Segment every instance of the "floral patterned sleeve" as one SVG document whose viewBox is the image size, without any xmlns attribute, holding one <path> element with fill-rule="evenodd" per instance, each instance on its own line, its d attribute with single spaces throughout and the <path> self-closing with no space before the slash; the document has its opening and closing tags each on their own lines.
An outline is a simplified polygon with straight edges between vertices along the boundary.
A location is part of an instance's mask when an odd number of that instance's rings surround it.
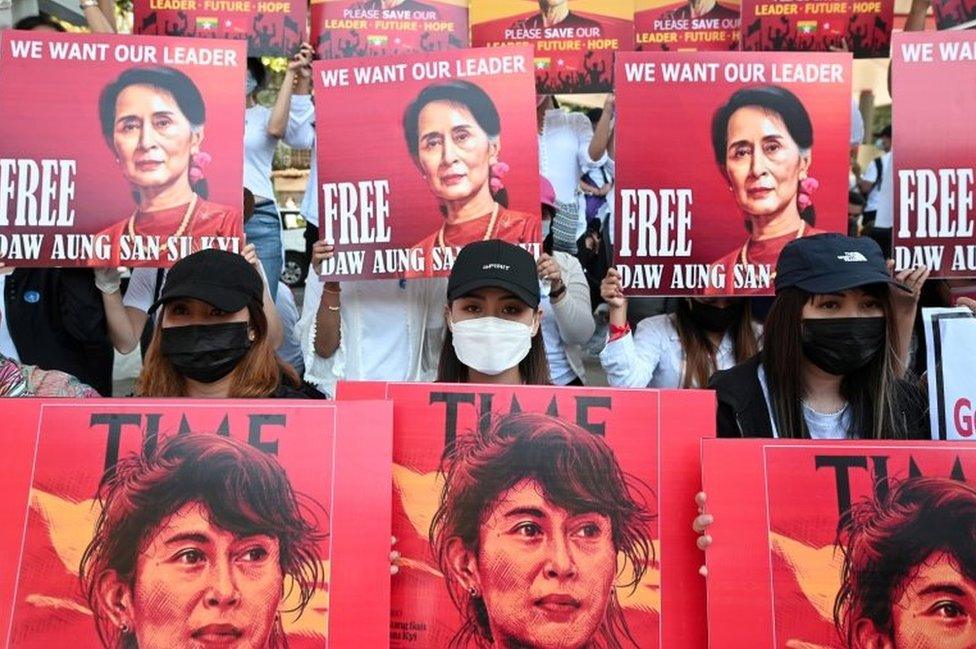
<svg viewBox="0 0 976 649">
<path fill-rule="evenodd" d="M 29 394 L 24 396 L 73 398 L 97 398 L 101 396 L 96 390 L 81 382 L 76 378 L 66 373 L 58 371 L 45 371 L 33 366 L 23 366 L 24 373 L 28 376 Z"/>
</svg>

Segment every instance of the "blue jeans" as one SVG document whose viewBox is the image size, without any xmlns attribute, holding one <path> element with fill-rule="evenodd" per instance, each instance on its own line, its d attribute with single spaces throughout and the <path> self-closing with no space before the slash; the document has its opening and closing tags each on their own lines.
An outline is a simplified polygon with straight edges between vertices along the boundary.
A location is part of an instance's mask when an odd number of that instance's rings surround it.
<svg viewBox="0 0 976 649">
<path fill-rule="evenodd" d="M 276 298 L 278 284 L 283 265 L 282 241 L 281 236 L 281 224 L 276 205 L 272 202 L 268 202 L 255 207 L 253 216 L 246 222 L 244 227 L 247 243 L 254 244 L 259 259 L 261 263 L 268 281 L 268 286 L 272 299 Z"/>
</svg>

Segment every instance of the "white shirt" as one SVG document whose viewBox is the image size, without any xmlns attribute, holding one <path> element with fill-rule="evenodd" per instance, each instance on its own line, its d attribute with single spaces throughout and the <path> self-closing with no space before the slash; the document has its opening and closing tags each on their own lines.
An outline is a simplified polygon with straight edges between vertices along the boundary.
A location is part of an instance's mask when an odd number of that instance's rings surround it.
<svg viewBox="0 0 976 649">
<path fill-rule="evenodd" d="M 319 227 L 318 201 L 317 159 L 317 150 L 313 142 L 311 154 L 310 173 L 300 208 L 300 212 L 307 222 Z"/>
<path fill-rule="evenodd" d="M 672 389 L 682 388 L 685 369 L 685 354 L 675 325 L 674 314 L 663 314 L 640 320 L 635 331 L 608 343 L 600 355 L 601 363 L 607 375 L 609 386 L 616 387 Z M 728 332 L 723 337 L 716 352 L 716 370 L 726 370 L 736 365 L 733 340 Z M 758 324 L 754 326 L 758 336 L 760 332 Z"/>
<path fill-rule="evenodd" d="M 304 371 L 303 354 L 297 334 L 297 323 L 299 319 L 299 314 L 291 288 L 279 281 L 275 300 L 276 308 L 281 321 L 283 332 L 283 341 L 276 351 L 278 356 L 285 362 L 289 364 L 301 375 Z"/>
<path fill-rule="evenodd" d="M 809 407 L 806 403 L 802 403 L 803 416 L 811 439 L 848 439 L 847 431 L 851 428 L 852 422 L 851 411 L 848 403 L 842 410 L 835 413 L 820 413 Z M 763 365 L 760 363 L 758 370 L 758 378 L 767 404 L 773 437 L 778 439 L 778 432 L 773 412 L 772 401 L 770 397 Z"/>
<path fill-rule="evenodd" d="M 315 353 L 316 316 L 323 291 L 323 284 L 311 269 L 306 285 L 301 317 L 296 328 L 303 350 L 306 380 L 327 395 L 334 395 L 336 382 L 340 380 L 411 381 L 431 381 L 435 379 L 444 333 L 444 308 L 446 304 L 447 279 L 409 280 L 402 286 L 399 280 L 378 280 L 343 282 L 340 300 L 340 344 L 331 358 L 324 358 Z"/>
<path fill-rule="evenodd" d="M 579 181 L 582 175 L 592 167 L 603 165 L 607 159 L 606 153 L 598 160 L 591 159 L 589 155 L 589 146 L 593 137 L 593 128 L 588 118 L 581 113 L 569 113 L 560 109 L 551 109 L 546 112 L 543 122 L 543 129 L 539 138 L 540 174 L 550 181 L 555 191 L 557 201 L 561 203 L 577 203 Z"/>
<path fill-rule="evenodd" d="M 882 169 L 882 173 L 880 186 L 872 189 L 867 198 L 865 211 L 876 211 L 874 226 L 880 228 L 893 228 L 893 175 L 892 154 L 889 150 L 880 157 Z M 877 165 L 873 160 L 861 176 L 863 180 L 873 183 L 877 180 Z"/>
<path fill-rule="evenodd" d="M 267 127 L 272 113 L 271 109 L 261 105 L 256 105 L 245 110 L 244 153 L 244 187 L 248 189 L 258 198 L 274 199 L 275 195 L 271 179 L 272 165 L 278 139 L 268 134 Z M 292 95 L 288 123 L 283 139 L 286 144 L 297 149 L 309 149 L 314 143 L 314 106 L 309 95 Z"/>
<path fill-rule="evenodd" d="M 14 270 L 11 268 L 6 272 L 0 271 L 0 354 L 12 360 L 19 362 L 19 355 L 8 328 L 4 305 L 5 305 L 5 281 L 7 276 Z"/>
<path fill-rule="evenodd" d="M 153 302 L 153 298 L 156 292 L 156 283 L 158 275 L 158 268 L 139 267 L 132 269 L 128 286 L 123 297 L 123 306 L 134 308 L 147 314 Z M 161 281 L 165 282 L 165 270 Z M 162 286 L 160 283 L 160 291 Z"/>
</svg>

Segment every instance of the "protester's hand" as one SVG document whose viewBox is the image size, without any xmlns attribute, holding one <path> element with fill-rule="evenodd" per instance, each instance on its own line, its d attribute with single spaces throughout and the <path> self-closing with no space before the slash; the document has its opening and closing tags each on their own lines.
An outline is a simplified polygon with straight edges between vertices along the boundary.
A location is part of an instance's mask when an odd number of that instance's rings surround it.
<svg viewBox="0 0 976 649">
<path fill-rule="evenodd" d="M 394 575 L 398 574 L 399 570 L 399 564 L 401 556 L 399 552 L 395 550 L 392 550 L 389 556 L 391 564 L 390 567 L 390 574 Z M 397 543 L 397 539 L 395 536 L 391 536 L 391 547 Z"/>
<path fill-rule="evenodd" d="M 121 287 L 122 273 L 118 268 L 98 268 L 94 270 L 95 285 L 103 294 L 110 295 L 119 292 Z"/>
<path fill-rule="evenodd" d="M 927 267 L 919 266 L 896 273 L 894 271 L 894 263 L 891 259 L 887 261 L 888 268 L 895 280 L 909 288 L 910 292 L 894 287 L 891 293 L 893 305 L 896 313 L 909 313 L 913 316 L 921 295 L 921 291 L 931 272 Z"/>
<path fill-rule="evenodd" d="M 546 253 L 542 253 L 539 258 L 537 264 L 537 269 L 538 275 L 541 280 L 548 280 L 550 283 L 550 289 L 554 290 L 562 285 L 561 269 L 559 264 L 556 259 Z"/>
<path fill-rule="evenodd" d="M 605 278 L 601 283 L 601 296 L 611 309 L 611 316 L 614 311 L 626 310 L 627 304 L 627 300 L 623 295 L 619 272 L 614 268 L 610 268 Z"/>
<path fill-rule="evenodd" d="M 246 244 L 241 253 L 245 260 L 263 275 L 263 269 L 254 244 Z"/>
<path fill-rule="evenodd" d="M 976 316 L 976 299 L 965 297 L 961 297 L 956 300 L 956 306 L 960 307 L 964 307 L 970 309 Z"/>
<path fill-rule="evenodd" d="M 609 117 L 613 117 L 615 112 L 615 96 L 613 93 L 609 93 L 606 98 L 604 104 L 603 110 L 605 115 Z"/>
<path fill-rule="evenodd" d="M 698 548 L 704 551 L 712 544 L 712 539 L 711 535 L 707 533 L 707 528 L 713 524 L 714 520 L 713 516 L 705 512 L 706 500 L 707 500 L 705 492 L 699 492 L 695 497 L 698 514 L 694 520 L 692 526 L 694 531 L 699 534 L 697 541 Z M 707 567 L 702 565 L 699 570 L 700 574 L 707 577 Z"/>
<path fill-rule="evenodd" d="M 320 276 L 322 273 L 322 265 L 325 261 L 334 257 L 334 245 L 330 244 L 323 240 L 319 240 L 314 243 L 312 249 L 312 257 L 311 261 L 312 267 L 316 275 Z M 340 292 L 340 287 L 338 282 L 325 282 L 324 288 L 329 292 L 334 294 Z"/>
<path fill-rule="evenodd" d="M 314 49 L 307 43 L 302 43 L 299 50 L 291 59 L 288 63 L 287 70 L 295 74 L 302 74 L 304 68 L 308 68 L 311 64 L 314 53 Z"/>
</svg>

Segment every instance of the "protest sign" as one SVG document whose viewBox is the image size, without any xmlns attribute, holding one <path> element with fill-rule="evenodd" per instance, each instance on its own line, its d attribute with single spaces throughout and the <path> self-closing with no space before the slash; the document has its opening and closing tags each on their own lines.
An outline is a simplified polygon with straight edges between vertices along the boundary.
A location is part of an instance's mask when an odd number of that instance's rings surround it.
<svg viewBox="0 0 976 649">
<path fill-rule="evenodd" d="M 247 40 L 247 53 L 251 56 L 292 56 L 306 39 L 307 4 L 300 0 L 133 0 L 133 29 L 135 34 L 220 39 Z"/>
<path fill-rule="evenodd" d="M 663 391 L 492 385 L 339 383 L 337 399 L 388 398 L 394 403 L 393 534 L 402 557 L 392 592 L 391 648 L 445 647 L 466 632 L 482 633 L 487 623 L 509 634 L 512 644 L 548 649 L 569 646 L 616 646 L 704 648 L 704 587 L 698 572 L 701 560 L 690 524 L 699 485 L 698 439 L 714 435 L 714 395 L 701 391 Z M 454 560 L 472 548 L 480 534 L 484 540 L 477 569 L 466 573 Z M 497 518 L 497 502 L 509 503 L 515 511 Z M 567 559 L 553 558 L 552 547 L 566 548 Z"/>
<path fill-rule="evenodd" d="M 971 0 L 933 0 L 932 9 L 936 21 L 937 29 L 941 30 L 950 29 L 968 29 L 976 26 L 976 3 Z"/>
<path fill-rule="evenodd" d="M 321 238 L 335 246 L 335 256 L 323 264 L 322 275 L 338 280 L 448 275 L 458 249 L 469 242 L 495 238 L 521 244 L 537 254 L 540 240 L 538 149 L 530 47 L 523 47 L 463 50 L 423 55 L 318 61 L 313 66 L 317 117 L 320 223 Z"/>
<path fill-rule="evenodd" d="M 5 457 L 2 546 L 8 558 L 0 574 L 5 647 L 98 649 L 104 646 L 174 647 L 239 645 L 309 649 L 375 647 L 385 644 L 389 619 L 389 494 L 392 412 L 388 403 L 312 404 L 281 401 L 23 400 L 6 403 L 5 441 L 12 452 Z"/>
<path fill-rule="evenodd" d="M 926 347 L 930 426 L 933 439 L 952 440 L 968 440 L 976 435 L 976 391 L 972 387 L 972 360 L 976 351 L 976 319 L 968 307 L 954 308 L 925 308 L 922 313 Z"/>
<path fill-rule="evenodd" d="M 617 161 L 619 171 L 616 184 L 615 261 L 626 295 L 772 295 L 776 260 L 783 247 L 793 239 L 825 231 L 844 232 L 848 181 L 848 143 L 850 123 L 851 57 L 846 54 L 753 54 L 705 52 L 685 55 L 646 52 L 621 54 L 617 60 Z M 753 164 L 763 167 L 760 176 L 752 171 Z"/>
<path fill-rule="evenodd" d="M 615 52 L 634 49 L 634 0 L 569 0 L 557 3 L 541 3 L 536 0 L 470 0 L 472 43 L 476 48 L 517 44 L 534 45 L 537 92 L 541 94 L 610 92 L 613 87 L 613 64 Z"/>
<path fill-rule="evenodd" d="M 740 31 L 739 0 L 724 1 L 710 0 L 702 5 L 670 0 L 636 0 L 635 27 L 635 49 L 639 51 L 707 51 L 738 50 Z"/>
<path fill-rule="evenodd" d="M 243 102 L 245 51 L 243 43 L 189 39 L 12 31 L 0 31 L 0 142 L 0 262 L 10 266 L 166 266 L 202 247 L 237 251 L 242 248 Z"/>
<path fill-rule="evenodd" d="M 974 176 L 976 165 L 976 125 L 971 118 L 969 107 L 976 96 L 976 33 L 969 31 L 900 33 L 894 39 L 892 57 L 892 89 L 894 94 L 908 98 L 893 111 L 892 132 L 898 134 L 893 153 L 895 187 L 894 206 L 893 250 L 896 268 L 900 270 L 922 265 L 931 269 L 935 278 L 976 277 L 976 247 L 974 201 Z M 932 119 L 932 101 L 941 107 L 939 119 Z"/>
<path fill-rule="evenodd" d="M 797 440 L 703 440 L 702 447 L 703 484 L 714 523 L 707 532 L 715 539 L 707 551 L 709 640 L 711 649 L 835 648 L 972 646 L 976 639 L 972 625 L 956 614 L 976 589 L 968 568 L 972 555 L 972 537 L 976 530 L 976 446 L 961 443 Z"/>
<path fill-rule="evenodd" d="M 311 7 L 312 31 L 316 39 L 315 46 L 319 58 L 326 59 L 418 53 L 467 48 L 469 44 L 468 0 L 402 0 L 393 2 L 378 0 L 312 0 Z"/>
<path fill-rule="evenodd" d="M 888 57 L 894 16 L 894 0 L 742 0 L 741 49 L 748 51 L 851 51 L 856 58 Z"/>
</svg>

